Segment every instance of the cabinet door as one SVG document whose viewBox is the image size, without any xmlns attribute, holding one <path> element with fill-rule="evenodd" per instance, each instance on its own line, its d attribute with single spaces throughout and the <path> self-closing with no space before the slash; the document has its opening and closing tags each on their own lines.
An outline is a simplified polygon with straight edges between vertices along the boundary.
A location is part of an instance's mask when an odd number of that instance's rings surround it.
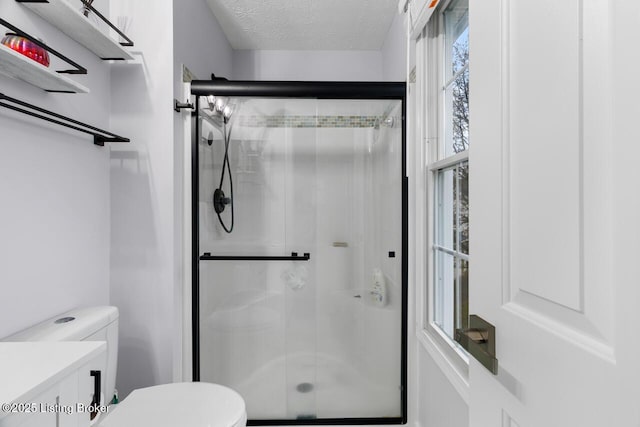
<svg viewBox="0 0 640 427">
<path fill-rule="evenodd" d="M 101 365 L 95 359 L 83 366 L 28 402 L 19 402 L 26 404 L 27 411 L 13 414 L 0 420 L 0 427 L 88 427 L 91 419 L 91 414 L 89 410 L 93 400 L 95 385 L 95 377 L 91 376 L 91 372 Z M 101 382 L 105 381 L 101 374 Z"/>
<path fill-rule="evenodd" d="M 78 423 L 79 418 L 75 406 L 78 394 L 78 372 L 74 372 L 57 383 L 33 399 L 27 402 L 18 402 L 24 405 L 24 410 L 19 413 L 15 413 L 1 420 L 0 421 L 0 427 L 86 427 L 89 423 L 83 424 Z"/>
</svg>

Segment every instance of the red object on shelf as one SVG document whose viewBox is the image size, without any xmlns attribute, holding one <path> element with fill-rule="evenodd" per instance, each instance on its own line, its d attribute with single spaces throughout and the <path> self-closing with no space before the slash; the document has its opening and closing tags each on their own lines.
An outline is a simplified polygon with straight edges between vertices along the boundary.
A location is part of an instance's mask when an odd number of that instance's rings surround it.
<svg viewBox="0 0 640 427">
<path fill-rule="evenodd" d="M 43 65 L 49 68 L 50 62 L 49 55 L 47 51 L 26 37 L 20 36 L 14 33 L 7 33 L 1 42 L 4 45 L 17 52 L 22 54 Z"/>
</svg>

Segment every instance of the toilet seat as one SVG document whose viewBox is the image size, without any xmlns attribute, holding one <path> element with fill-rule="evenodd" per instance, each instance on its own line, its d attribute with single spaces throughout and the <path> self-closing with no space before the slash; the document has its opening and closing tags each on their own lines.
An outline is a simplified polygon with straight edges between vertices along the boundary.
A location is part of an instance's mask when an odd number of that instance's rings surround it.
<svg viewBox="0 0 640 427">
<path fill-rule="evenodd" d="M 111 406 L 105 418 L 98 423 L 98 427 L 137 427 L 141 426 L 168 427 L 244 427 L 246 423 L 246 413 L 244 401 L 238 393 L 226 387 L 216 384 L 197 382 L 168 384 L 135 390 L 119 404 Z"/>
</svg>

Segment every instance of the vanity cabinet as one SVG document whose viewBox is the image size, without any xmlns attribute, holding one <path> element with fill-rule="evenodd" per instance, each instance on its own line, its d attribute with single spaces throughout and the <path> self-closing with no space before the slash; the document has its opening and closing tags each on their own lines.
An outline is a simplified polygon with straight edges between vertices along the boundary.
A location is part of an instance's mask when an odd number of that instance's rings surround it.
<svg viewBox="0 0 640 427">
<path fill-rule="evenodd" d="M 107 345 L 103 342 L 34 342 L 2 343 L 0 345 L 0 401 L 0 427 L 88 427 L 90 423 L 90 409 L 96 387 L 100 389 L 99 381 L 105 380 L 98 373 Z"/>
</svg>

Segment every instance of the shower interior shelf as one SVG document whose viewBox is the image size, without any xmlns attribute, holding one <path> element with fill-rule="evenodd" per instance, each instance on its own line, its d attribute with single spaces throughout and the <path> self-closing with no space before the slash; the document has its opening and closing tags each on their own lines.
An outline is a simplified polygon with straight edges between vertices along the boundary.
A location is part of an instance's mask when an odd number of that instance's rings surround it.
<svg viewBox="0 0 640 427">
<path fill-rule="evenodd" d="M 89 89 L 67 77 L 58 73 L 3 45 L 0 45 L 0 71 L 4 74 L 27 82 L 46 91 L 55 92 L 78 93 L 89 93 Z"/>
<path fill-rule="evenodd" d="M 30 9 L 64 33 L 91 51 L 100 58 L 104 60 L 131 60 L 135 58 L 122 46 L 134 46 L 131 41 L 120 43 L 101 31 L 95 23 L 85 17 L 80 11 L 82 3 L 72 4 L 66 0 L 50 0 L 46 2 L 39 0 L 15 0 Z M 106 18 L 103 23 L 118 31 Z"/>
</svg>

